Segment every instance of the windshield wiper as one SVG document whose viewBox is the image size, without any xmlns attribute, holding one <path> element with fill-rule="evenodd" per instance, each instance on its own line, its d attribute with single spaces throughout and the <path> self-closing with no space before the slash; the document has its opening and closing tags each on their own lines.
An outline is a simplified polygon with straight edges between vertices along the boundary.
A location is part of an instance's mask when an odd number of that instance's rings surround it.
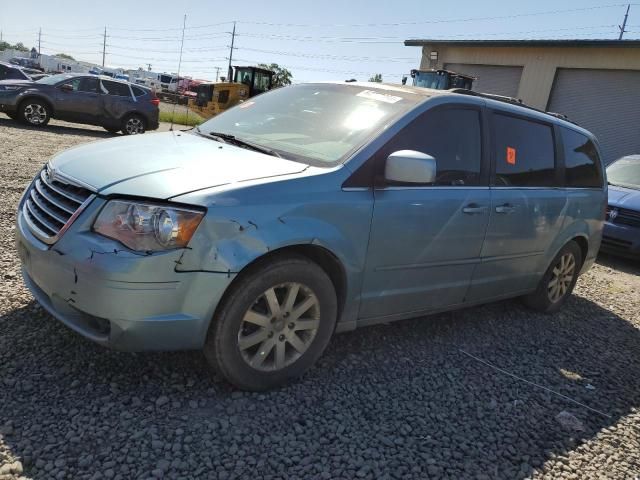
<svg viewBox="0 0 640 480">
<path fill-rule="evenodd" d="M 210 136 L 223 140 L 223 142 L 249 148 L 256 151 L 280 158 L 283 158 L 280 154 L 273 150 L 263 146 L 244 139 L 240 139 L 234 135 L 222 132 L 209 132 Z"/>
</svg>

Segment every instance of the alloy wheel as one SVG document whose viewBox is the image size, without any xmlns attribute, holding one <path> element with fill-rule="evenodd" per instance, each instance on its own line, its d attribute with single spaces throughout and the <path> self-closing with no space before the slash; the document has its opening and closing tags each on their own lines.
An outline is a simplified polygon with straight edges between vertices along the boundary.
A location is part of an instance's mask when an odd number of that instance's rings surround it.
<svg viewBox="0 0 640 480">
<path fill-rule="evenodd" d="M 547 286 L 548 297 L 551 302 L 554 303 L 558 302 L 569 290 L 575 274 L 576 264 L 575 257 L 571 252 L 563 254 L 553 269 L 551 278 Z"/>
<path fill-rule="evenodd" d="M 249 366 L 259 371 L 275 371 L 283 369 L 298 360 L 308 349 L 314 340 L 320 324 L 320 304 L 318 298 L 311 289 L 300 283 L 291 282 L 272 287 L 262 293 L 244 315 L 238 334 L 238 347 L 242 357 Z"/>
<path fill-rule="evenodd" d="M 45 107 L 39 104 L 28 104 L 24 109 L 24 116 L 25 120 L 31 124 L 35 125 L 39 125 L 46 121 L 47 117 L 47 112 Z"/>
<path fill-rule="evenodd" d="M 144 126 L 142 120 L 136 117 L 132 117 L 127 120 L 125 125 L 125 129 L 128 134 L 131 135 L 142 133 L 144 130 Z"/>
</svg>

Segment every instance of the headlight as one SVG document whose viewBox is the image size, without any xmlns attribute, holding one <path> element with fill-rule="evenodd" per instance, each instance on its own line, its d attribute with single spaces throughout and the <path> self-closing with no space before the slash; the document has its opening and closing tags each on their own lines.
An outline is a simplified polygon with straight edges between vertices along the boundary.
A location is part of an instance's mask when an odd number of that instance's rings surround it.
<svg viewBox="0 0 640 480">
<path fill-rule="evenodd" d="M 188 243 L 203 217 L 204 213 L 200 211 L 154 204 L 133 202 L 122 200 L 112 200 L 107 203 L 98 216 L 93 226 L 94 231 L 112 239 L 119 241 L 132 250 L 141 251 L 154 251 L 185 247 Z"/>
</svg>

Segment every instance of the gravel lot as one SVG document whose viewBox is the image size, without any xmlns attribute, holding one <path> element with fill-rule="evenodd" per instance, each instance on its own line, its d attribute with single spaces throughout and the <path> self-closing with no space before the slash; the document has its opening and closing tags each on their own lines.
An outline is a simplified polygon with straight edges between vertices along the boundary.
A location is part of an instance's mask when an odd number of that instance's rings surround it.
<svg viewBox="0 0 640 480">
<path fill-rule="evenodd" d="M 13 242 L 16 203 L 25 186 L 51 155 L 73 145 L 112 136 L 101 129 L 56 122 L 41 131 L 21 127 L 0 114 L 0 239 L 4 246 L 0 251 L 0 478 L 75 479 L 184 478 L 318 478 L 322 479 L 385 478 L 629 478 L 640 477 L 640 264 L 606 258 L 579 281 L 576 294 L 561 313 L 551 316 L 537 315 L 511 301 L 337 335 L 319 364 L 296 385 L 261 395 L 238 392 L 211 374 L 199 352 L 135 354 L 112 352 L 79 337 L 40 309 L 23 285 Z"/>
</svg>

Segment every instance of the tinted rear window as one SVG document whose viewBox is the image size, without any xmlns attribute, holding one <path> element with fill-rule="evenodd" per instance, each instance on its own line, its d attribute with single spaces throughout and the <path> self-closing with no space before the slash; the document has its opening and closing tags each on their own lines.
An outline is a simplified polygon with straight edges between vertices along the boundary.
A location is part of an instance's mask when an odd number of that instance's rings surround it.
<svg viewBox="0 0 640 480">
<path fill-rule="evenodd" d="M 145 95 L 149 92 L 139 87 L 131 86 L 133 87 L 131 87 L 135 96 L 137 97 Z"/>
<path fill-rule="evenodd" d="M 128 84 L 121 83 L 117 82 L 107 81 L 101 81 L 104 88 L 109 95 L 122 96 L 131 96 L 131 92 L 130 92 Z"/>
<path fill-rule="evenodd" d="M 493 123 L 495 143 L 494 148 L 495 169 L 496 173 L 495 184 L 500 186 L 546 187 L 555 185 L 555 152 L 552 126 L 501 114 L 494 114 Z"/>
<path fill-rule="evenodd" d="M 603 183 L 601 179 L 600 161 L 595 144 L 586 136 L 570 129 L 562 128 L 562 135 L 564 147 L 565 163 L 565 184 L 569 187 L 601 187 Z"/>
</svg>

